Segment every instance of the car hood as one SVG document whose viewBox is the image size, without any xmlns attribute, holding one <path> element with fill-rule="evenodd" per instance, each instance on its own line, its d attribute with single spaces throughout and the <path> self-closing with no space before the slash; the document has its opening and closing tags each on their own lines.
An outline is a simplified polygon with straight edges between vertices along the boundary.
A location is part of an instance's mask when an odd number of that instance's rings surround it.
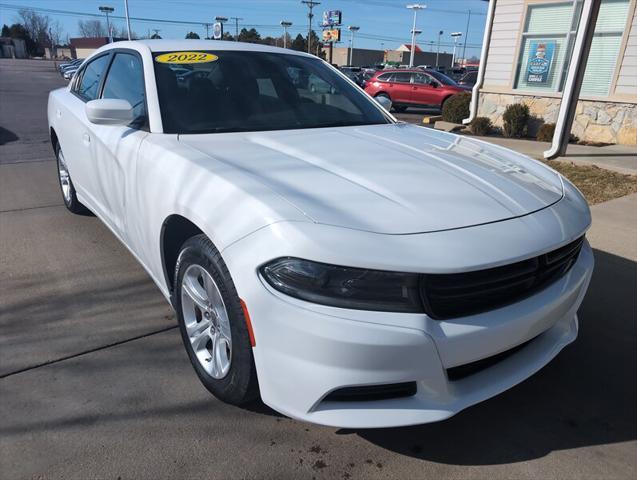
<svg viewBox="0 0 637 480">
<path fill-rule="evenodd" d="M 179 135 L 179 141 L 207 155 L 250 174 L 293 204 L 314 222 L 385 234 L 405 234 L 449 230 L 500 221 L 529 214 L 547 207 L 560 200 L 563 194 L 562 183 L 557 173 L 541 164 L 510 150 L 480 141 L 421 127 L 400 124 L 262 132 L 191 135 Z"/>
</svg>

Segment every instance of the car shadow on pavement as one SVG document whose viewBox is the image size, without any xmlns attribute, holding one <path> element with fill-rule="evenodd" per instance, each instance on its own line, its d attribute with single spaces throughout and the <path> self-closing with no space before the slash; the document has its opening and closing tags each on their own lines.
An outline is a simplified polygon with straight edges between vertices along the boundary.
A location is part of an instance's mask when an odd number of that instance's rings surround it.
<svg viewBox="0 0 637 480">
<path fill-rule="evenodd" d="M 564 350 L 548 365 L 534 376 L 511 390 L 464 411 L 449 420 L 432 424 L 403 428 L 359 430 L 338 430 L 337 434 L 354 434 L 376 445 L 407 456 L 448 464 L 467 465 L 505 464 L 543 457 L 553 451 L 633 440 L 637 439 L 637 371 L 637 324 L 635 317 L 637 310 L 637 263 L 611 254 L 595 250 L 596 265 L 589 291 L 579 312 L 580 330 L 578 339 Z"/>
<path fill-rule="evenodd" d="M 13 142 L 19 139 L 19 137 L 13 132 L 1 126 L 0 127 L 0 145 L 3 145 L 7 143 Z"/>
</svg>

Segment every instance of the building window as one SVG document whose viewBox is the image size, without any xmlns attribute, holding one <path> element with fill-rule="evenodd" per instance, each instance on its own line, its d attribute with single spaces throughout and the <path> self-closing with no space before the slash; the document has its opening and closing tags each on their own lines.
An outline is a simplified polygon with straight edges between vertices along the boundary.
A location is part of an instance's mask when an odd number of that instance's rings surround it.
<svg viewBox="0 0 637 480">
<path fill-rule="evenodd" d="M 608 96 L 619 57 L 622 39 L 627 20 L 629 8 L 629 0 L 603 0 L 601 5 L 581 90 L 580 96 Z"/>
<path fill-rule="evenodd" d="M 517 65 L 515 89 L 536 92 L 562 92 L 581 12 L 582 0 L 571 0 L 563 2 L 529 5 L 521 43 L 520 54 Z M 581 95 L 608 96 L 619 53 L 623 32 L 627 18 L 630 0 L 602 0 L 594 37 L 586 69 Z"/>
</svg>

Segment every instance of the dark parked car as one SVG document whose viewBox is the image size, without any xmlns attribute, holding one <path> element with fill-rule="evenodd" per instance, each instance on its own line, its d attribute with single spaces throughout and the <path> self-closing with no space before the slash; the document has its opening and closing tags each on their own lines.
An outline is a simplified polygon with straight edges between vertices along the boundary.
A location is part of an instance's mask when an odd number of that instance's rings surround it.
<svg viewBox="0 0 637 480">
<path fill-rule="evenodd" d="M 473 87 L 477 81 L 478 70 L 473 70 L 473 71 L 469 71 L 460 78 L 457 83 L 462 86 L 464 86 Z"/>
<path fill-rule="evenodd" d="M 385 96 L 391 100 L 393 108 L 396 112 L 401 112 L 412 106 L 431 106 L 442 108 L 443 103 L 452 95 L 469 90 L 469 88 L 461 86 L 445 75 L 433 70 L 409 69 L 401 69 L 397 70 L 388 70 L 380 71 L 366 83 L 365 91 L 373 97 Z"/>
</svg>

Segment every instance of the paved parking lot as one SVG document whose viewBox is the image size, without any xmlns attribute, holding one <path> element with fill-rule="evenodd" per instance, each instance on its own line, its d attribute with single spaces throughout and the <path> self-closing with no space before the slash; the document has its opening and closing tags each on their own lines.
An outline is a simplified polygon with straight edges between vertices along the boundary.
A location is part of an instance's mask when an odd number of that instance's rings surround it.
<svg viewBox="0 0 637 480">
<path fill-rule="evenodd" d="M 581 337 L 538 374 L 502 395 L 467 410 L 446 422 L 409 428 L 378 430 L 346 430 L 309 425 L 282 417 L 260 404 L 244 409 L 228 406 L 212 398 L 197 380 L 181 344 L 172 312 L 141 267 L 95 217 L 70 215 L 63 207 L 56 182 L 54 159 L 47 134 L 46 115 L 47 91 L 65 84 L 49 62 L 0 60 L 0 353 L 0 470 L 2 478 L 229 478 L 404 479 L 427 478 L 635 478 L 637 474 L 637 252 L 635 211 L 623 214 L 622 204 L 601 204 L 593 210 L 597 227 L 591 234 L 597 262 L 591 288 L 580 313 Z"/>
</svg>

